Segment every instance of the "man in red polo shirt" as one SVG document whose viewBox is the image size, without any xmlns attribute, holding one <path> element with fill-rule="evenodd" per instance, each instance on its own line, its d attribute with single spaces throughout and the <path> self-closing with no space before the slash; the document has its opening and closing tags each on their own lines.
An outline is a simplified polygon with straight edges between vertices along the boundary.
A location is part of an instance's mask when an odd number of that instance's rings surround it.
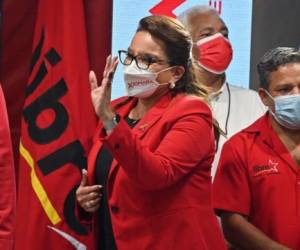
<svg viewBox="0 0 300 250">
<path fill-rule="evenodd" d="M 16 202 L 16 193 L 14 169 L 13 157 L 11 140 L 6 107 L 4 96 L 0 84 L 0 250 L 12 250 L 14 241 L 15 214 Z"/>
<path fill-rule="evenodd" d="M 289 249 L 300 250 L 300 52 L 292 48 L 279 47 L 268 52 L 263 56 L 258 65 L 261 86 L 259 90 L 260 97 L 269 110 L 266 114 L 249 127 L 243 130 L 229 139 L 223 148 L 214 184 L 214 206 L 217 214 L 221 216 L 222 224 L 226 239 L 235 247 L 239 249 L 276 249 L 285 250 Z"/>
</svg>

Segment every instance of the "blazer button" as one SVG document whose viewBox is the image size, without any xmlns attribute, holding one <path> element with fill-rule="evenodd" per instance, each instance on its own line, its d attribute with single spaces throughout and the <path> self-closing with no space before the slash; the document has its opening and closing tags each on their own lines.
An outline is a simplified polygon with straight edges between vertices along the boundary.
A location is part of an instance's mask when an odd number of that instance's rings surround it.
<svg viewBox="0 0 300 250">
<path fill-rule="evenodd" d="M 111 205 L 111 210 L 113 214 L 114 212 L 114 214 L 119 212 L 119 207 L 113 205 L 112 207 Z"/>
</svg>

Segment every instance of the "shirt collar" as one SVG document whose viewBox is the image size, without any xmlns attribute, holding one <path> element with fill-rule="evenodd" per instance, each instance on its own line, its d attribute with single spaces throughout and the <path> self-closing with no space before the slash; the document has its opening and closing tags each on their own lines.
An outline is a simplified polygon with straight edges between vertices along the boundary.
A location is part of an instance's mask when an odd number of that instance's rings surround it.
<svg viewBox="0 0 300 250">
<path fill-rule="evenodd" d="M 273 128 L 271 124 L 270 117 L 270 113 L 266 111 L 266 114 L 260 118 L 253 124 L 249 127 L 243 130 L 246 132 L 251 133 L 255 133 L 260 139 L 262 141 L 266 144 L 281 158 L 289 165 L 296 174 L 298 173 L 298 168 L 292 158 L 290 153 Z"/>
<path fill-rule="evenodd" d="M 269 116 L 269 112 L 266 112 L 265 115 L 264 115 L 261 117 L 254 123 L 248 127 L 243 130 L 246 132 L 251 133 L 255 133 L 259 135 L 262 140 L 266 142 L 270 145 L 272 145 L 272 140 L 270 136 L 271 133 L 275 133 L 271 124 Z"/>
</svg>

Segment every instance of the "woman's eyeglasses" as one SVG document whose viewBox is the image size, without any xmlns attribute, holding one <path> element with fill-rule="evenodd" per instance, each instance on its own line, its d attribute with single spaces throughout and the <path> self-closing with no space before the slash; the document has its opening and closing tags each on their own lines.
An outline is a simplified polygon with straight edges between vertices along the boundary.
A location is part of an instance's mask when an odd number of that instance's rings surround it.
<svg viewBox="0 0 300 250">
<path fill-rule="evenodd" d="M 138 55 L 134 56 L 127 51 L 123 50 L 119 50 L 118 53 L 120 62 L 124 65 L 129 65 L 131 64 L 133 60 L 135 60 L 137 67 L 141 69 L 148 69 L 151 64 L 158 63 L 168 63 L 168 61 L 156 58 L 156 57 L 148 55 Z"/>
</svg>

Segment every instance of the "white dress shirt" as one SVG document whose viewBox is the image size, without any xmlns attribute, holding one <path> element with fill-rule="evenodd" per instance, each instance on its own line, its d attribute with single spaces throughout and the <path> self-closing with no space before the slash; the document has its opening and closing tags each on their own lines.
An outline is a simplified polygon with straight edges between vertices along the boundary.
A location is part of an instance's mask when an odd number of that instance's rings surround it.
<svg viewBox="0 0 300 250">
<path fill-rule="evenodd" d="M 229 84 L 225 82 L 219 91 L 210 94 L 209 96 L 211 107 L 213 111 L 214 118 L 218 121 L 220 127 L 226 134 L 226 139 L 224 135 L 220 135 L 220 137 L 218 145 L 218 149 L 215 156 L 211 172 L 213 178 L 214 178 L 216 171 L 222 147 L 226 140 L 236 133 L 252 124 L 256 120 L 264 114 L 267 110 L 256 91 L 235 86 Z"/>
</svg>

